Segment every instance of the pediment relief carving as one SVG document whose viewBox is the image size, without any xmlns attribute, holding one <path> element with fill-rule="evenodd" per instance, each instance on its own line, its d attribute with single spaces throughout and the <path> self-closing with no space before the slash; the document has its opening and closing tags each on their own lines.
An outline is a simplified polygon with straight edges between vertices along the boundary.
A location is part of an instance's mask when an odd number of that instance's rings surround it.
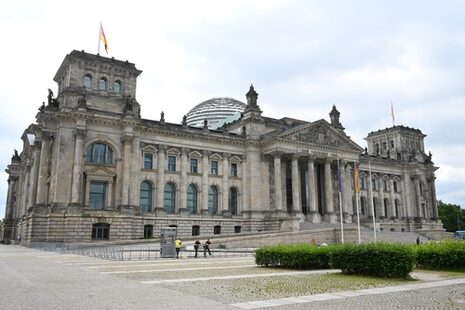
<svg viewBox="0 0 465 310">
<path fill-rule="evenodd" d="M 145 146 L 142 150 L 144 151 L 142 152 L 156 153 L 157 151 L 158 150 L 154 147 L 150 145 L 147 146 Z"/>
<path fill-rule="evenodd" d="M 231 163 L 240 163 L 241 161 L 240 157 L 234 155 L 234 156 L 231 157 L 230 160 Z"/>
<path fill-rule="evenodd" d="M 212 160 L 222 160 L 222 156 L 217 153 L 215 153 L 211 155 L 210 158 Z"/>
<path fill-rule="evenodd" d="M 85 170 L 84 173 L 89 176 L 94 176 L 111 177 L 115 177 L 116 175 L 116 173 L 107 167 L 103 166 L 95 166 L 97 167 L 92 167 L 88 169 Z"/>
<path fill-rule="evenodd" d="M 201 158 L 202 156 L 202 154 L 197 151 L 193 151 L 189 153 L 189 157 L 194 158 Z"/>
<path fill-rule="evenodd" d="M 166 153 L 170 155 L 176 155 L 178 156 L 182 153 L 176 148 L 171 148 L 167 150 Z"/>
</svg>

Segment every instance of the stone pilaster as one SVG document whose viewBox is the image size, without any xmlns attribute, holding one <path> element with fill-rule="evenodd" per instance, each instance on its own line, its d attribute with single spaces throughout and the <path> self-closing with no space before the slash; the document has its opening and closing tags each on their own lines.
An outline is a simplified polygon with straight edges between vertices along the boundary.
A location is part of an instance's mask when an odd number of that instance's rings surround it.
<svg viewBox="0 0 465 310">
<path fill-rule="evenodd" d="M 165 182 L 164 178 L 165 164 L 165 151 L 166 147 L 163 145 L 159 145 L 158 149 L 157 158 L 157 180 L 156 178 L 157 183 L 156 187 L 157 187 L 156 203 L 155 210 L 156 212 L 160 212 L 164 210 L 164 204 L 163 206 L 164 198 L 164 190 Z"/>
<path fill-rule="evenodd" d="M 25 207 L 27 208 L 32 206 L 36 203 L 37 193 L 37 189 L 38 177 L 40 162 L 40 153 L 41 145 L 40 141 L 36 141 L 33 147 L 33 161 L 31 169 L 31 174 L 30 174 L 28 199 L 29 205 Z"/>
<path fill-rule="evenodd" d="M 225 213 L 226 214 L 230 214 L 229 205 L 229 181 L 228 183 L 229 177 L 229 162 L 230 154 L 228 153 L 224 153 L 223 155 L 222 168 L 222 185 L 223 189 L 222 194 L 223 192 L 222 199 L 222 204 L 219 205 L 219 209 L 218 212 L 221 214 Z"/>
<path fill-rule="evenodd" d="M 437 202 L 435 185 L 435 181 L 436 177 L 433 176 L 431 179 L 430 183 L 431 189 L 431 197 L 432 215 L 432 220 L 435 220 L 435 222 L 438 218 L 438 209 Z"/>
<path fill-rule="evenodd" d="M 391 177 L 389 184 L 390 190 L 389 194 L 390 198 L 390 218 L 393 219 L 394 219 L 398 217 L 400 216 L 397 213 L 396 215 L 395 204 L 395 200 L 394 185 L 394 181 Z"/>
<path fill-rule="evenodd" d="M 179 209 L 179 213 L 186 213 L 187 211 L 187 183 L 188 161 L 188 149 L 186 148 L 182 148 L 181 151 L 181 160 L 180 175 L 181 173 L 180 183 L 179 187 L 180 187 Z"/>
<path fill-rule="evenodd" d="M 201 202 L 201 213 L 203 214 L 207 214 L 208 212 L 208 192 L 209 186 L 208 182 L 209 166 L 209 157 L 210 153 L 208 151 L 204 151 L 203 153 L 202 162 L 202 181 L 201 188 L 202 186 L 201 197 L 202 197 Z"/>
<path fill-rule="evenodd" d="M 308 163 L 308 189 L 309 197 L 308 199 L 310 207 L 309 209 L 312 223 L 320 223 L 321 221 L 321 217 L 319 213 L 318 214 L 317 197 L 317 193 L 316 189 L 317 189 L 315 177 L 315 159 L 311 157 L 310 156 Z"/>
<path fill-rule="evenodd" d="M 81 203 L 82 174 L 83 145 L 83 140 L 86 135 L 86 130 L 82 128 L 78 128 L 74 130 L 75 142 L 74 155 L 73 166 L 72 179 L 71 204 L 77 204 Z"/>
<path fill-rule="evenodd" d="M 384 202 L 384 194 L 383 179 L 381 178 L 379 178 L 378 187 L 378 213 L 380 218 L 383 219 L 387 217 L 386 213 L 385 215 Z"/>
<path fill-rule="evenodd" d="M 297 154 L 293 154 L 291 165 L 292 169 L 291 175 L 292 179 L 292 183 L 293 211 L 296 215 L 302 212 L 301 208 L 300 193 L 301 189 L 300 188 L 300 181 L 298 163 L 299 155 Z"/>
<path fill-rule="evenodd" d="M 274 196 L 275 209 L 278 214 L 282 212 L 283 212 L 283 203 L 282 205 L 283 200 L 282 195 L 281 164 L 281 155 L 283 155 L 279 152 L 275 152 L 274 154 L 273 152 L 274 164 L 274 185 L 275 191 Z"/>
<path fill-rule="evenodd" d="M 131 150 L 131 146 L 134 136 L 129 134 L 125 134 L 121 139 L 123 146 L 123 167 L 122 190 L 122 205 L 129 205 L 130 199 L 130 176 Z"/>
<path fill-rule="evenodd" d="M 420 181 L 418 177 L 416 177 L 414 178 L 415 190 L 415 198 L 417 213 L 416 213 L 418 218 L 422 218 L 423 217 L 421 205 L 421 196 L 420 185 Z"/>
<path fill-rule="evenodd" d="M 327 158 L 324 165 L 324 170 L 325 176 L 324 174 L 325 186 L 325 196 L 326 216 L 327 218 L 330 223 L 335 224 L 336 222 L 336 215 L 334 212 L 334 207 L 333 192 L 332 183 L 331 166 L 331 162 L 334 160 L 331 158 Z"/>
<path fill-rule="evenodd" d="M 37 191 L 36 204 L 47 204 L 47 194 L 48 188 L 47 190 L 48 169 L 49 147 L 50 136 L 44 134 L 42 138 L 42 142 L 40 156 L 40 162 L 38 178 Z"/>
</svg>

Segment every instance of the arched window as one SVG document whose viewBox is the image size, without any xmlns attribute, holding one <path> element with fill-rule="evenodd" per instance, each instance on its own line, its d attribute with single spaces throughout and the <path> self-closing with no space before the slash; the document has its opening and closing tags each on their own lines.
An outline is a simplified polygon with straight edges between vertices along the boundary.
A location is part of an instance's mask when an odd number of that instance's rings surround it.
<svg viewBox="0 0 465 310">
<path fill-rule="evenodd" d="M 397 199 L 395 199 L 395 215 L 394 213 L 393 217 L 398 218 L 399 216 L 399 200 Z"/>
<path fill-rule="evenodd" d="M 108 90 L 107 89 L 107 82 L 106 78 L 103 77 L 99 79 L 99 90 L 104 91 Z"/>
<path fill-rule="evenodd" d="M 175 199 L 176 197 L 175 188 L 174 184 L 171 183 L 167 183 L 164 188 L 164 211 L 167 213 L 174 213 L 175 211 Z"/>
<path fill-rule="evenodd" d="M 113 151 L 111 147 L 103 143 L 94 143 L 90 145 L 89 145 L 87 149 L 87 152 L 86 161 L 90 163 L 108 164 L 112 164 L 113 162 Z"/>
<path fill-rule="evenodd" d="M 187 211 L 190 213 L 197 213 L 197 189 L 195 185 L 194 184 L 190 184 L 187 189 Z"/>
<path fill-rule="evenodd" d="M 98 223 L 92 225 L 92 239 L 97 240 L 108 240 L 109 238 L 109 233 L 110 225 L 105 223 Z"/>
<path fill-rule="evenodd" d="M 140 208 L 142 212 L 151 212 L 152 210 L 152 187 L 151 183 L 147 181 L 143 181 L 140 186 Z"/>
<path fill-rule="evenodd" d="M 90 89 L 92 88 L 92 76 L 90 74 L 86 74 L 85 76 L 84 74 L 83 80 L 83 84 L 85 88 Z"/>
<path fill-rule="evenodd" d="M 378 207 L 378 201 L 376 197 L 373 197 L 373 203 L 374 217 L 377 218 L 378 218 L 378 211 L 377 213 L 378 209 L 377 211 Z"/>
<path fill-rule="evenodd" d="M 214 214 L 218 213 L 218 190 L 216 186 L 210 186 L 208 192 L 208 212 L 212 214 Z"/>
<path fill-rule="evenodd" d="M 231 188 L 229 192 L 229 209 L 232 215 L 237 215 L 237 189 L 235 188 Z"/>
<path fill-rule="evenodd" d="M 120 94 L 121 92 L 121 81 L 117 80 L 116 80 L 113 85 L 113 91 L 116 93 Z"/>
</svg>

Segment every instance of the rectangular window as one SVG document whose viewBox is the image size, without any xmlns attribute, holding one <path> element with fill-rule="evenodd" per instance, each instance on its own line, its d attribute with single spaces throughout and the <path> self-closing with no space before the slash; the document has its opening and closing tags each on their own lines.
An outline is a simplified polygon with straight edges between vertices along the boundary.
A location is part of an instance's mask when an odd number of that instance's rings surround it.
<svg viewBox="0 0 465 310">
<path fill-rule="evenodd" d="M 241 226 L 235 226 L 234 229 L 234 233 L 241 233 Z"/>
<path fill-rule="evenodd" d="M 104 209 L 105 204 L 106 184 L 105 182 L 90 182 L 89 197 L 89 208 L 95 210 L 100 210 Z"/>
<path fill-rule="evenodd" d="M 190 159 L 190 172 L 193 173 L 198 173 L 198 159 Z"/>
<path fill-rule="evenodd" d="M 238 169 L 237 163 L 231 163 L 231 176 L 236 177 L 237 177 Z"/>
<path fill-rule="evenodd" d="M 192 227 L 192 236 L 196 236 L 200 235 L 200 226 L 196 225 L 195 225 L 193 226 Z"/>
<path fill-rule="evenodd" d="M 383 189 L 384 191 L 388 191 L 388 189 L 387 180 L 383 180 Z"/>
<path fill-rule="evenodd" d="M 176 171 L 176 156 L 168 156 L 168 171 Z"/>
<path fill-rule="evenodd" d="M 214 175 L 218 175 L 218 161 L 213 161 L 212 159 L 211 164 L 211 174 Z"/>
<path fill-rule="evenodd" d="M 153 167 L 153 154 L 151 154 L 145 153 L 144 156 L 144 169 L 152 169 Z"/>
<path fill-rule="evenodd" d="M 371 179 L 372 185 L 372 190 L 376 190 L 376 180 L 375 179 Z"/>
<path fill-rule="evenodd" d="M 360 189 L 365 190 L 366 186 L 365 185 L 365 178 L 361 178 L 359 179 L 360 181 Z"/>
<path fill-rule="evenodd" d="M 215 226 L 214 227 L 214 234 L 221 234 L 221 226 L 217 225 Z"/>
<path fill-rule="evenodd" d="M 394 192 L 398 192 L 398 186 L 396 180 L 395 182 L 394 180 L 393 185 Z"/>
</svg>

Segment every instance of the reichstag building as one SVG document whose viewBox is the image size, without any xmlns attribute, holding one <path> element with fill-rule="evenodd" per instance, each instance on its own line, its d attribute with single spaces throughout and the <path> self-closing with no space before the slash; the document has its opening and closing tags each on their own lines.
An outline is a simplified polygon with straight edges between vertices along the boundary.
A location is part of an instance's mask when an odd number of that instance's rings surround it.
<svg viewBox="0 0 465 310">
<path fill-rule="evenodd" d="M 48 101 L 39 108 L 35 121 L 22 134 L 23 150 L 15 151 L 5 172 L 9 174 L 4 239 L 19 239 L 27 245 L 37 242 L 89 242 L 99 240 L 124 240 L 157 237 L 162 227 L 176 227 L 180 237 L 224 235 L 229 236 L 266 231 L 294 231 L 323 224 L 338 227 L 340 221 L 352 224 L 359 219 L 363 226 L 371 226 L 374 218 L 379 230 L 408 231 L 440 228 L 435 189 L 435 167 L 430 154 L 425 154 L 424 135 L 420 130 L 402 126 L 396 126 L 368 133 L 366 148 L 358 145 L 347 136 L 335 105 L 331 109 L 329 121 L 324 119 L 308 121 L 285 117 L 277 119 L 264 116 L 258 102 L 258 94 L 251 85 L 243 102 L 230 98 L 213 98 L 196 106 L 177 123 L 166 123 L 162 112 L 159 120 L 141 119 L 141 105 L 136 98 L 136 82 L 141 71 L 132 63 L 73 50 L 64 59 L 54 78 L 58 85 L 56 97 L 49 89 Z"/>
</svg>

